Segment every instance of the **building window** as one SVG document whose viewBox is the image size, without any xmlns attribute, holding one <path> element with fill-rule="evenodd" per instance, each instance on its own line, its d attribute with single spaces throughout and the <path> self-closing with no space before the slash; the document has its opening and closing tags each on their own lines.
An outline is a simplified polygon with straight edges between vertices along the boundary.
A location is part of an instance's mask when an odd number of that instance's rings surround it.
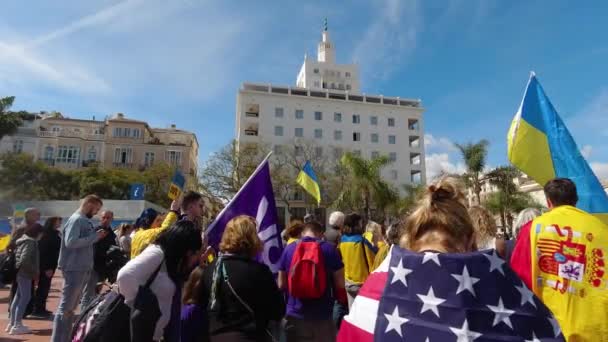
<svg viewBox="0 0 608 342">
<path fill-rule="evenodd" d="M 64 163 L 78 164 L 80 157 L 80 146 L 72 146 L 60 145 L 58 148 L 57 158 L 57 162 Z"/>
<path fill-rule="evenodd" d="M 314 87 L 318 88 L 320 85 L 319 81 L 314 81 Z"/>
<path fill-rule="evenodd" d="M 295 118 L 298 119 L 303 119 L 304 117 L 304 115 L 303 110 L 299 109 L 298 109 L 296 110 L 295 111 Z"/>
<path fill-rule="evenodd" d="M 46 161 L 50 161 L 54 160 L 54 147 L 50 146 L 46 146 L 45 149 L 44 156 L 44 160 Z"/>
<path fill-rule="evenodd" d="M 350 84 L 346 84 L 346 90 L 351 90 L 351 85 Z"/>
<path fill-rule="evenodd" d="M 353 155 L 360 157 L 361 157 L 361 150 L 353 150 Z"/>
<path fill-rule="evenodd" d="M 61 128 L 57 126 L 53 126 L 51 130 L 53 131 L 51 132 L 60 132 L 61 130 Z"/>
<path fill-rule="evenodd" d="M 371 158 L 374 159 L 379 158 L 380 155 L 378 151 L 372 151 L 371 154 Z"/>
<path fill-rule="evenodd" d="M 153 165 L 154 163 L 155 157 L 155 153 L 153 152 L 145 152 L 144 157 L 144 166 L 149 167 Z"/>
<path fill-rule="evenodd" d="M 132 132 L 132 137 L 135 138 L 139 138 L 140 136 L 140 130 L 138 129 L 133 129 Z"/>
<path fill-rule="evenodd" d="M 334 148 L 334 157 L 335 159 L 339 159 L 341 158 L 343 154 L 343 150 L 340 148 Z"/>
<path fill-rule="evenodd" d="M 360 122 L 360 116 L 356 114 L 353 114 L 352 117 L 352 123 L 355 124 L 359 124 Z"/>
<path fill-rule="evenodd" d="M 339 71 L 335 72 L 337 73 L 337 77 L 341 77 L 341 72 Z"/>
<path fill-rule="evenodd" d="M 395 119 L 393 118 L 388 118 L 388 126 L 390 127 L 394 127 L 395 125 Z"/>
<path fill-rule="evenodd" d="M 283 136 L 283 127 L 281 126 L 275 126 L 274 129 L 274 135 L 277 136 Z"/>
<path fill-rule="evenodd" d="M 397 153 L 395 152 L 390 152 L 389 154 L 389 158 L 391 162 L 396 162 L 397 158 Z"/>
<path fill-rule="evenodd" d="M 361 140 L 360 133 L 358 132 L 354 132 L 353 135 L 353 141 L 357 142 Z"/>
<path fill-rule="evenodd" d="M 331 89 L 336 89 L 335 83 L 331 83 Z"/>
<path fill-rule="evenodd" d="M 303 137 L 303 128 L 295 128 L 295 136 L 298 137 Z"/>
<path fill-rule="evenodd" d="M 343 114 L 335 112 L 337 113 L 334 113 L 334 122 L 342 122 L 342 115 Z"/>
<path fill-rule="evenodd" d="M 136 128 L 130 129 L 132 128 L 124 127 L 115 127 L 113 131 L 113 136 L 117 138 L 139 138 L 140 136 L 140 130 Z"/>
<path fill-rule="evenodd" d="M 374 143 L 378 143 L 379 139 L 379 135 L 376 133 L 372 133 L 370 137 L 371 138 L 371 142 Z"/>
<path fill-rule="evenodd" d="M 115 151 L 114 158 L 114 162 L 115 164 L 124 165 L 131 164 L 133 159 L 133 153 L 132 148 L 128 147 L 124 147 L 120 148 L 116 148 Z"/>
<path fill-rule="evenodd" d="M 370 119 L 370 124 L 375 126 L 376 125 L 378 124 L 378 117 L 376 116 L 371 116 Z"/>
<path fill-rule="evenodd" d="M 343 140 L 342 139 L 342 131 L 338 130 L 335 130 L 334 133 L 334 140 L 339 141 Z"/>
<path fill-rule="evenodd" d="M 97 152 L 95 147 L 93 146 L 91 146 L 88 151 L 87 158 L 88 161 L 96 161 L 97 159 Z"/>
<path fill-rule="evenodd" d="M 303 150 L 302 146 L 296 146 L 295 145 L 294 152 L 296 156 L 300 156 L 303 155 Z"/>
<path fill-rule="evenodd" d="M 323 148 L 321 147 L 316 147 L 315 150 L 315 156 L 318 157 L 322 157 L 323 153 Z"/>
<path fill-rule="evenodd" d="M 180 151 L 167 151 L 166 154 L 166 160 L 170 165 L 177 166 L 181 166 L 181 156 L 182 152 Z"/>
<path fill-rule="evenodd" d="M 351 73 L 349 72 L 345 72 L 345 77 L 349 78 L 350 76 L 351 78 Z"/>
<path fill-rule="evenodd" d="M 323 137 L 323 133 L 322 129 L 315 129 L 314 132 L 314 137 L 318 139 L 321 139 Z"/>
<path fill-rule="evenodd" d="M 330 72 L 330 76 L 335 76 L 335 71 L 331 70 Z"/>
<path fill-rule="evenodd" d="M 277 155 L 282 155 L 283 151 L 282 145 L 274 145 L 274 153 Z"/>
<path fill-rule="evenodd" d="M 344 90 L 344 84 L 340 83 L 338 85 L 338 89 L 340 90 Z"/>
<path fill-rule="evenodd" d="M 313 72 L 316 74 L 319 74 L 319 69 L 318 68 L 314 68 Z"/>
<path fill-rule="evenodd" d="M 276 107 L 275 110 L 275 117 L 278 118 L 283 118 L 284 114 L 284 109 L 281 107 Z"/>
<path fill-rule="evenodd" d="M 388 143 L 391 144 L 395 144 L 396 142 L 396 136 L 394 135 L 389 135 L 388 138 Z"/>
<path fill-rule="evenodd" d="M 318 111 L 317 110 L 314 114 L 315 116 L 315 120 L 317 121 L 321 121 L 322 119 L 322 112 Z"/>
<path fill-rule="evenodd" d="M 391 173 L 391 179 L 393 180 L 397 180 L 398 178 L 398 171 L 396 170 L 391 170 L 390 175 Z"/>
<path fill-rule="evenodd" d="M 23 149 L 23 140 L 14 140 L 13 143 L 13 153 L 22 153 Z"/>
</svg>

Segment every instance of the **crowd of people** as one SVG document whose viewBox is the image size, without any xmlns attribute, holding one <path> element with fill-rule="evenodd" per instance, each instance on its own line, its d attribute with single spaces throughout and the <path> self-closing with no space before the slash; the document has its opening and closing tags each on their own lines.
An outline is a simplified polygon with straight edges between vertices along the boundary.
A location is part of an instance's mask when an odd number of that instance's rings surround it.
<svg viewBox="0 0 608 342">
<path fill-rule="evenodd" d="M 327 227 L 310 215 L 300 220 L 293 220 L 283 231 L 284 248 L 276 275 L 258 259 L 263 248 L 255 217 L 237 216 L 227 224 L 217 251 L 208 246 L 201 224 L 204 204 L 200 193 L 188 192 L 172 203 L 168 213 L 162 214 L 152 209 L 145 210 L 133 225 L 124 224 L 112 229 L 113 212 L 103 209 L 103 201 L 93 194 L 82 199 L 80 207 L 63 225 L 60 218 L 50 217 L 42 228 L 38 223 L 41 213 L 34 208 L 26 210 L 24 223 L 15 231 L 8 250 L 16 256 L 17 276 L 12 288 L 8 334 L 16 335 L 30 332 L 22 320 L 32 302 L 32 315 L 51 317 L 45 306 L 51 280 L 57 268 L 61 270 L 64 281 L 59 305 L 54 316 L 52 342 L 71 342 L 77 310 L 96 305 L 105 285 L 122 296 L 131 313 L 130 337 L 134 341 L 335 341 L 346 318 L 361 315 L 361 291 L 369 291 L 368 279 L 389 259 L 393 250 L 405 250 L 416 253 L 454 254 L 493 249 L 555 317 L 567 341 L 608 341 L 608 282 L 603 271 L 605 249 L 608 244 L 608 227 L 595 217 L 576 208 L 577 196 L 575 184 L 567 179 L 553 179 L 544 186 L 548 210 L 544 215 L 536 208 L 524 209 L 515 219 L 510 231 L 511 240 L 499 236 L 494 217 L 482 206 L 467 208 L 460 184 L 452 178 L 444 178 L 429 187 L 411 213 L 386 225 L 374 222 L 356 213 L 332 212 Z M 564 238 L 564 242 L 549 241 L 553 233 Z M 90 220 L 99 213 L 100 224 L 95 228 Z M 580 265 L 588 267 L 575 273 L 572 268 Z M 594 318 L 580 319 L 584 313 L 592 313 Z M 548 245 L 556 250 L 546 256 Z"/>
</svg>

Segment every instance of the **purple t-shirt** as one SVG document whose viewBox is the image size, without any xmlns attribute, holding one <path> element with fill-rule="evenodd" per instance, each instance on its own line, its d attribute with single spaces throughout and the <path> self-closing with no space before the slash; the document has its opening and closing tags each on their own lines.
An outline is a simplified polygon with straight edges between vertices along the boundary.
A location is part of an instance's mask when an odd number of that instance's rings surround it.
<svg viewBox="0 0 608 342">
<path fill-rule="evenodd" d="M 333 308 L 335 299 L 332 294 L 333 284 L 333 278 L 332 274 L 344 267 L 342 260 L 335 246 L 322 240 L 320 245 L 328 275 L 328 281 L 325 294 L 321 298 L 315 299 L 300 299 L 294 298 L 287 294 L 287 304 L 286 315 L 300 319 L 311 320 L 324 320 L 332 318 Z M 295 250 L 299 241 L 286 246 L 279 263 L 280 270 L 288 274 L 293 256 Z M 310 237 L 303 237 L 300 241 L 318 241 L 320 240 Z"/>
</svg>

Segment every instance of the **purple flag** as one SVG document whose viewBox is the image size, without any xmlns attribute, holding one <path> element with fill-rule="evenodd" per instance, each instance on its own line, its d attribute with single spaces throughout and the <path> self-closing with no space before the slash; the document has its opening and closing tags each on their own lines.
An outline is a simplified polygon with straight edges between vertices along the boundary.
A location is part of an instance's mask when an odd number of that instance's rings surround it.
<svg viewBox="0 0 608 342">
<path fill-rule="evenodd" d="M 283 249 L 282 243 L 277 224 L 277 216 L 275 200 L 272 187 L 268 158 L 268 156 L 257 168 L 246 182 L 213 222 L 209 226 L 207 230 L 208 241 L 211 246 L 217 250 L 227 223 L 233 218 L 240 215 L 247 215 L 256 218 L 258 226 L 258 234 L 264 246 L 264 249 L 260 258 L 271 270 L 274 274 L 278 272 L 278 263 Z"/>
</svg>

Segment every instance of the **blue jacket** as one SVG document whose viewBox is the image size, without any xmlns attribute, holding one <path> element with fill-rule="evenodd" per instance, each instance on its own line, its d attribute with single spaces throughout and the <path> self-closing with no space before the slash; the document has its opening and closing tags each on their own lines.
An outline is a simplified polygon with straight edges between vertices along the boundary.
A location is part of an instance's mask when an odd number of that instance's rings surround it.
<svg viewBox="0 0 608 342">
<path fill-rule="evenodd" d="M 61 245 L 59 259 L 59 268 L 63 271 L 89 271 L 93 269 L 94 248 L 93 246 L 97 239 L 97 235 L 92 223 L 85 215 L 77 211 L 67 220 L 62 229 Z"/>
</svg>

